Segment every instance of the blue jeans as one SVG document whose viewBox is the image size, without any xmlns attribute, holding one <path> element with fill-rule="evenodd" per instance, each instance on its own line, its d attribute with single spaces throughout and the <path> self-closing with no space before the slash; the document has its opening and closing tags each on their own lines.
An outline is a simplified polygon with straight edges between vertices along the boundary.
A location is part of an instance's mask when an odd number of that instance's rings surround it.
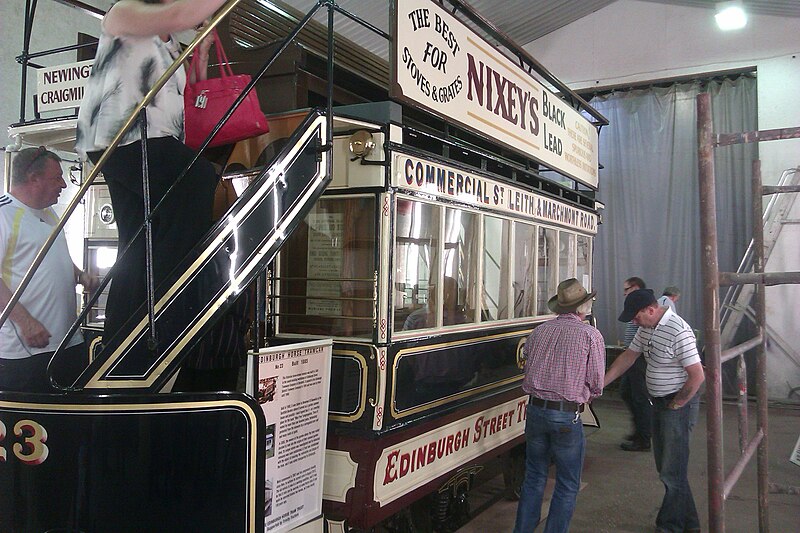
<svg viewBox="0 0 800 533">
<path fill-rule="evenodd" d="M 554 462 L 556 469 L 555 487 L 545 528 L 545 533 L 567 533 L 574 510 L 576 498 L 580 487 L 580 480 L 584 457 L 585 442 L 582 423 L 574 412 L 565 412 L 542 408 L 528 404 L 526 419 L 526 468 L 519 501 L 514 533 L 532 533 L 540 520 L 542 501 L 550 463 Z"/>
<path fill-rule="evenodd" d="M 697 511 L 688 479 L 689 443 L 692 430 L 697 421 L 699 410 L 699 395 L 697 395 L 678 410 L 670 410 L 667 406 L 669 402 L 659 398 L 653 399 L 653 449 L 656 466 L 660 478 L 665 487 L 665 494 L 656 519 L 657 531 L 680 533 L 687 529 L 699 529 L 700 525 Z"/>
</svg>

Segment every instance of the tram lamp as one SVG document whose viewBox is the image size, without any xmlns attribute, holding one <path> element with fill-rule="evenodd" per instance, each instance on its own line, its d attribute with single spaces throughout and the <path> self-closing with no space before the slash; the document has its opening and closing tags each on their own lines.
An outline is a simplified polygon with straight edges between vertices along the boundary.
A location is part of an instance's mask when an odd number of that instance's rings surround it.
<svg viewBox="0 0 800 533">
<path fill-rule="evenodd" d="M 715 16 L 716 23 L 721 30 L 725 31 L 741 29 L 747 24 L 747 16 L 742 6 L 741 1 L 730 1 L 716 4 L 717 12 Z"/>
<path fill-rule="evenodd" d="M 365 130 L 359 130 L 352 134 L 350 138 L 349 147 L 350 151 L 354 156 L 351 161 L 368 156 L 375 147 L 376 145 L 374 141 L 372 133 Z"/>
</svg>

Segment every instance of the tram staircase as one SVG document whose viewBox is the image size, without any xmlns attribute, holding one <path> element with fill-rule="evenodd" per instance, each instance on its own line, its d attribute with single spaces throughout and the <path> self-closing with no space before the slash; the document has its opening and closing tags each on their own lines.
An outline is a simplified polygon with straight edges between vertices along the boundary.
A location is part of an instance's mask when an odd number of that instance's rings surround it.
<svg viewBox="0 0 800 533">
<path fill-rule="evenodd" d="M 305 217 L 331 181 L 332 82 L 328 79 L 328 108 L 311 110 L 271 163 L 260 169 L 245 173 L 251 182 L 228 210 L 164 281 L 151 292 L 155 293 L 113 338 L 103 338 L 103 348 L 78 377 L 59 375 L 52 360 L 48 368 L 51 381 L 59 388 L 70 391 L 104 392 L 162 391 L 177 371 L 183 358 L 235 302 L 238 294 L 252 283 L 274 259 L 284 241 Z M 200 148 L 201 152 L 234 112 L 236 107 L 321 7 L 322 3 L 315 6 L 285 35 L 257 73 Z M 180 67 L 182 60 L 241 0 L 230 0 L 212 18 L 206 28 L 170 67 L 171 72 Z M 135 120 L 169 76 L 165 75 L 153 87 L 107 150 L 115 149 L 124 132 L 136 124 Z M 114 268 L 96 290 L 64 339 L 71 339 L 113 275 Z M 61 230 L 75 207 L 76 198 L 66 211 L 51 237 Z M 83 195 L 106 159 L 102 158 L 79 193 Z M 64 340 L 54 355 L 54 360 L 61 356 L 65 347 Z M 332 42 L 329 35 L 328 62 L 332 64 Z M 139 230 L 147 238 L 146 221 Z M 24 279 L 17 292 L 21 293 L 27 283 Z M 49 251 L 49 242 L 39 255 Z M 16 302 L 20 295 L 15 293 L 11 299 Z M 29 281 L 32 272 L 25 274 Z"/>
<path fill-rule="evenodd" d="M 117 336 L 103 340 L 107 347 L 100 352 L 74 384 L 77 389 L 161 390 L 178 369 L 182 358 L 235 302 L 236 296 L 260 274 L 275 257 L 283 242 L 304 218 L 330 182 L 328 119 L 322 111 L 315 110 L 310 112 L 271 164 L 255 173 L 249 185 L 228 210 L 155 292 L 161 295 L 154 302 L 155 347 L 151 338 L 151 324 L 147 305 L 143 305 Z M 199 301 L 201 306 L 192 308 L 190 304 Z"/>
<path fill-rule="evenodd" d="M 752 322 L 754 316 L 754 312 L 750 305 L 754 293 L 755 285 L 738 285 L 729 287 L 722 302 L 720 323 L 721 337 L 721 346 L 725 348 L 733 345 L 737 334 L 744 318 L 748 317 Z M 784 225 L 792 222 L 789 217 L 795 202 L 797 194 L 785 193 L 772 196 L 763 215 L 764 239 L 764 260 L 766 264 L 778 240 Z M 796 359 L 800 359 L 789 342 L 784 339 L 771 327 L 766 324 L 766 332 L 771 342 L 786 354 Z M 800 182 L 800 167 L 784 170 L 777 185 L 781 186 L 796 185 Z M 737 271 L 739 273 L 751 272 L 753 267 L 753 241 L 752 238 Z"/>
</svg>

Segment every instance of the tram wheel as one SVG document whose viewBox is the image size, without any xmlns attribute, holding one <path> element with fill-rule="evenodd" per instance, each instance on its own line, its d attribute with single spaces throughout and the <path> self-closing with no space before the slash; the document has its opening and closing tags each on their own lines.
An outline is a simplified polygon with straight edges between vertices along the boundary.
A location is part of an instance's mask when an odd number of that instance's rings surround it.
<svg viewBox="0 0 800 533">
<path fill-rule="evenodd" d="M 431 518 L 428 498 L 422 498 L 408 507 L 391 516 L 382 523 L 381 530 L 391 533 L 434 533 L 433 523 Z"/>
</svg>

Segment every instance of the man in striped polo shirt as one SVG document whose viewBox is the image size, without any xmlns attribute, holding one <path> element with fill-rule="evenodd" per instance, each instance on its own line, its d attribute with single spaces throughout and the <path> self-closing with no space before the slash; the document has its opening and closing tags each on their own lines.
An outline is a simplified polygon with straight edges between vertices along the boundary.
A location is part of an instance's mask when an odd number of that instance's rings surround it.
<svg viewBox="0 0 800 533">
<path fill-rule="evenodd" d="M 644 354 L 647 364 L 647 387 L 653 401 L 653 452 L 659 476 L 665 487 L 665 495 L 656 519 L 656 533 L 683 533 L 700 531 L 699 518 L 688 480 L 689 439 L 697 419 L 699 408 L 699 396 L 697 392 L 705 378 L 696 345 L 696 339 L 690 326 L 670 309 L 659 305 L 651 289 L 640 289 L 629 294 L 625 300 L 624 309 L 618 319 L 623 322 L 632 321 L 640 326 L 629 348 L 618 357 L 605 375 L 604 387 L 613 381 L 629 368 L 640 355 Z"/>
</svg>

